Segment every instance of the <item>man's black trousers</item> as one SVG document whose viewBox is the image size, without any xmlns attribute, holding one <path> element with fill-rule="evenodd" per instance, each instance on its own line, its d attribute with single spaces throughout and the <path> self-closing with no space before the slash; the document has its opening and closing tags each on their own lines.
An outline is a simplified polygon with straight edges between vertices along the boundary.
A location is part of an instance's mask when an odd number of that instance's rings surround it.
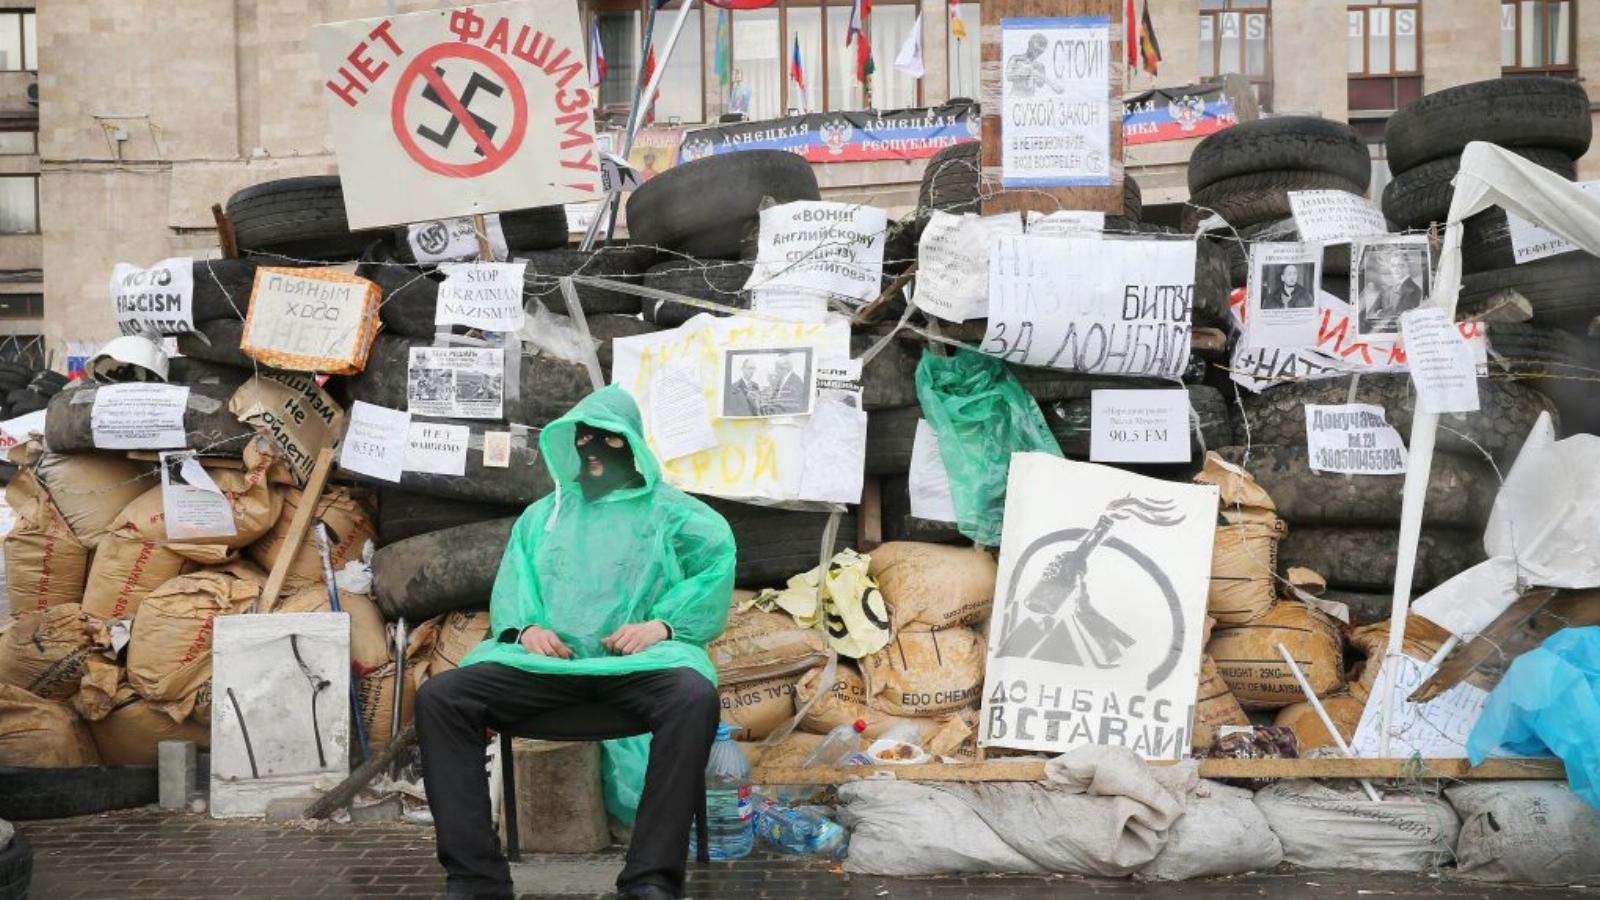
<svg viewBox="0 0 1600 900">
<path fill-rule="evenodd" d="M 623 675 L 591 676 L 535 674 L 497 663 L 481 663 L 447 671 L 426 681 L 418 692 L 415 714 L 427 795 L 435 823 L 438 858 L 446 870 L 449 891 L 510 897 L 511 874 L 493 825 L 484 760 L 485 730 L 512 726 L 536 714 L 580 704 L 611 704 L 649 724 L 652 736 L 646 779 L 624 868 L 617 881 L 619 889 L 646 884 L 658 885 L 677 897 L 683 894 L 691 821 L 699 799 L 695 797 L 721 714 L 718 694 L 712 683 L 693 669 L 677 668 Z"/>
</svg>

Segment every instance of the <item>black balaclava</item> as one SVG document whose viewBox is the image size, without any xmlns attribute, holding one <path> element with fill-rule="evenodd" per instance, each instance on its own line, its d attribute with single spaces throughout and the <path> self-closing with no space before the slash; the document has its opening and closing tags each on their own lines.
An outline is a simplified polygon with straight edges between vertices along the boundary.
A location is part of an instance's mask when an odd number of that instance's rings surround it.
<svg viewBox="0 0 1600 900">
<path fill-rule="evenodd" d="M 602 496 L 617 488 L 643 483 L 643 476 L 637 469 L 632 451 L 625 437 L 619 433 L 580 423 L 575 428 L 574 443 L 580 459 L 578 481 L 587 499 L 592 500 Z"/>
</svg>

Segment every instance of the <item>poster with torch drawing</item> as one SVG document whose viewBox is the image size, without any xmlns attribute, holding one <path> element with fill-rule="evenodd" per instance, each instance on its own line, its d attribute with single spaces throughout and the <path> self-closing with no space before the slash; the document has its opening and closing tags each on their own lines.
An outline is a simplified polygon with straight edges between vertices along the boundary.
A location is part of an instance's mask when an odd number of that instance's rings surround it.
<svg viewBox="0 0 1600 900">
<path fill-rule="evenodd" d="M 1188 752 L 1202 650 L 1201 637 L 1206 607 L 1217 506 L 1217 488 L 1151 479 L 1105 466 L 1025 452 L 1012 457 L 981 715 L 981 745 L 1058 753 L 1085 744 L 1128 747 L 1148 759 L 1180 759 Z"/>
</svg>

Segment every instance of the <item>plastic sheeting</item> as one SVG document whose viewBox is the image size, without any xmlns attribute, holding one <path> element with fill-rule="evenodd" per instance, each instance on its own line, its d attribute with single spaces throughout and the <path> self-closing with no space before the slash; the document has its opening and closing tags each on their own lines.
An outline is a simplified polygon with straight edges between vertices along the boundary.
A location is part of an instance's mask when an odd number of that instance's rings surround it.
<svg viewBox="0 0 1600 900">
<path fill-rule="evenodd" d="M 1490 696 L 1489 701 L 1468 738 L 1467 753 L 1474 766 L 1493 755 L 1554 755 L 1563 760 L 1570 789 L 1593 807 L 1600 809 L 1600 700 L 1600 626 L 1564 629 L 1549 638 L 1539 647 L 1516 659 Z"/>
<path fill-rule="evenodd" d="M 925 351 L 916 371 L 916 392 L 925 418 L 935 432 L 948 476 L 959 532 L 980 545 L 997 546 L 1000 540 L 1010 459 L 1013 453 L 1035 451 L 1048 453 L 1061 459 L 1063 455 L 1037 404 L 1000 359 L 963 349 L 948 357 Z"/>
</svg>

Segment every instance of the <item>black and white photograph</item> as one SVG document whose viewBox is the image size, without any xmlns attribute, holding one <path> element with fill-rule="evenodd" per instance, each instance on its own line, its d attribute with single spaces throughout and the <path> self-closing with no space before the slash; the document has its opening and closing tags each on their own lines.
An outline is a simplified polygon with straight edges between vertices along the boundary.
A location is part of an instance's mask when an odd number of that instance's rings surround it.
<svg viewBox="0 0 1600 900">
<path fill-rule="evenodd" d="M 808 347 L 726 351 L 723 362 L 721 418 L 756 418 L 810 414 L 815 390 L 813 349 Z"/>
<path fill-rule="evenodd" d="M 1430 289 L 1430 262 L 1426 236 L 1418 236 L 1355 243 L 1353 248 L 1351 297 L 1357 322 L 1357 333 L 1361 336 L 1399 337 L 1401 313 L 1421 307 Z"/>
<path fill-rule="evenodd" d="M 407 390 L 408 410 L 414 414 L 459 418 L 500 418 L 503 404 L 504 386 L 504 355 L 500 348 L 441 348 L 415 347 L 410 350 Z"/>
<path fill-rule="evenodd" d="M 1250 271 L 1245 319 L 1248 345 L 1254 348 L 1303 348 L 1313 346 L 1316 338 L 1317 296 L 1319 288 L 1322 252 L 1320 243 L 1257 243 L 1250 250 Z"/>
</svg>

